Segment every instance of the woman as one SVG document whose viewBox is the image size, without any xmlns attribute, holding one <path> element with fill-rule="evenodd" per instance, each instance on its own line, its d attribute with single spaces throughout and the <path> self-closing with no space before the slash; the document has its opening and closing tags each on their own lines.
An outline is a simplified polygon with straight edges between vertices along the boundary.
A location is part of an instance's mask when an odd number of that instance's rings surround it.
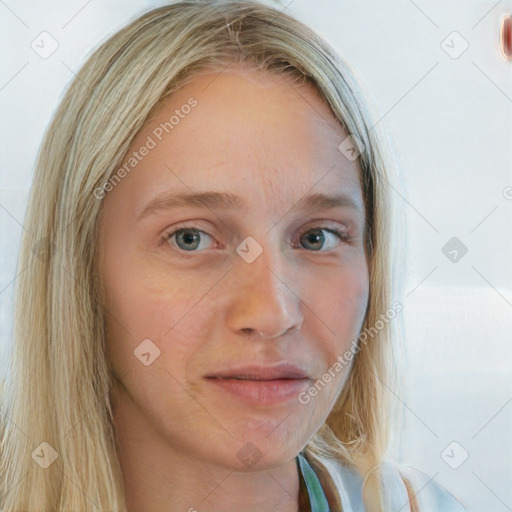
<svg viewBox="0 0 512 512">
<path fill-rule="evenodd" d="M 388 392 L 397 389 L 394 355 L 401 305 L 392 284 L 396 270 L 394 211 L 390 195 L 394 166 L 349 68 L 324 41 L 292 17 L 259 3 L 183 1 L 148 12 L 109 39 L 88 60 L 68 90 L 45 137 L 32 187 L 19 265 L 13 361 L 2 447 L 2 510 L 220 511 L 318 511 L 465 510 L 451 494 L 419 471 L 397 465 L 386 459 L 397 403 Z"/>
</svg>

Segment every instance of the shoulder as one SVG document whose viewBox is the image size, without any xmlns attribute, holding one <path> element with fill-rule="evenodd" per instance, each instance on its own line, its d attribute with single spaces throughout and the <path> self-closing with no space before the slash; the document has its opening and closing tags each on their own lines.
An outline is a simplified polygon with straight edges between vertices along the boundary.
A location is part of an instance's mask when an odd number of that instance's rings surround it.
<svg viewBox="0 0 512 512">
<path fill-rule="evenodd" d="M 440 484 L 431 476 L 416 468 L 406 465 L 395 465 L 395 469 L 398 471 L 408 490 L 409 494 L 412 494 L 413 498 L 418 504 L 419 511 L 428 510 L 433 510 L 443 512 L 467 512 L 466 509 L 457 497 Z"/>
<path fill-rule="evenodd" d="M 410 466 L 397 464 L 393 461 L 386 460 L 381 462 L 382 487 L 385 510 L 401 510 L 405 512 L 467 512 L 459 500 L 432 477 L 421 471 Z M 344 510 L 353 511 L 364 511 L 363 496 L 363 478 L 356 470 L 339 459 L 319 457 L 316 461 L 316 467 L 320 469 L 323 477 L 321 481 L 330 495 L 329 489 L 334 490 L 339 497 Z"/>
</svg>

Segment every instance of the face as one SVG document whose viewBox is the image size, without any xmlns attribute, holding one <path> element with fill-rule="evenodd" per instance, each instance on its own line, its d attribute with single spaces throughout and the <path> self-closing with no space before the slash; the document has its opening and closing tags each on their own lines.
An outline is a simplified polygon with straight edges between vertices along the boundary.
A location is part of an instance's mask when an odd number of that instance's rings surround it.
<svg viewBox="0 0 512 512">
<path fill-rule="evenodd" d="M 117 382 L 111 393 L 114 416 L 121 414 L 143 438 L 163 444 L 171 451 L 233 469 L 249 470 L 257 458 L 257 467 L 274 467 L 295 457 L 325 421 L 349 374 L 350 366 L 338 362 L 361 330 L 368 302 L 369 282 L 364 243 L 365 213 L 357 163 L 346 159 L 337 146 L 347 137 L 312 86 L 293 83 L 287 76 L 234 68 L 224 72 L 195 74 L 146 124 L 130 145 L 121 180 L 104 195 L 99 230 L 100 264 L 109 359 Z M 194 200 L 185 196 L 203 194 Z"/>
</svg>

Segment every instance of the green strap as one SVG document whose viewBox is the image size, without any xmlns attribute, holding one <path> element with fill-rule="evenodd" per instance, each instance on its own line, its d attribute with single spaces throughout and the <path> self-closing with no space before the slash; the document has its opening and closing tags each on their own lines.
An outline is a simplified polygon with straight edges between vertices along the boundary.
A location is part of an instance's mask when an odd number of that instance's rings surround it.
<svg viewBox="0 0 512 512">
<path fill-rule="evenodd" d="M 299 452 L 298 457 L 299 464 L 304 479 L 310 500 L 311 512 L 330 512 L 329 506 L 324 492 L 317 476 L 305 457 Z"/>
</svg>

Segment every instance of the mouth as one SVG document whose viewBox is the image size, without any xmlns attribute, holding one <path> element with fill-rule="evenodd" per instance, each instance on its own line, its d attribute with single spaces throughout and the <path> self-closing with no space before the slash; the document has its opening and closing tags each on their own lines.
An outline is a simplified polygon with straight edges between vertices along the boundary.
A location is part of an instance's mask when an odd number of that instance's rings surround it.
<svg viewBox="0 0 512 512">
<path fill-rule="evenodd" d="M 254 405 L 271 405 L 295 400 L 298 395 L 311 381 L 307 373 L 297 366 L 286 363 L 272 366 L 244 366 L 240 365 L 236 367 L 221 370 L 213 374 L 206 375 L 205 379 L 219 391 L 229 394 L 246 403 Z"/>
</svg>

